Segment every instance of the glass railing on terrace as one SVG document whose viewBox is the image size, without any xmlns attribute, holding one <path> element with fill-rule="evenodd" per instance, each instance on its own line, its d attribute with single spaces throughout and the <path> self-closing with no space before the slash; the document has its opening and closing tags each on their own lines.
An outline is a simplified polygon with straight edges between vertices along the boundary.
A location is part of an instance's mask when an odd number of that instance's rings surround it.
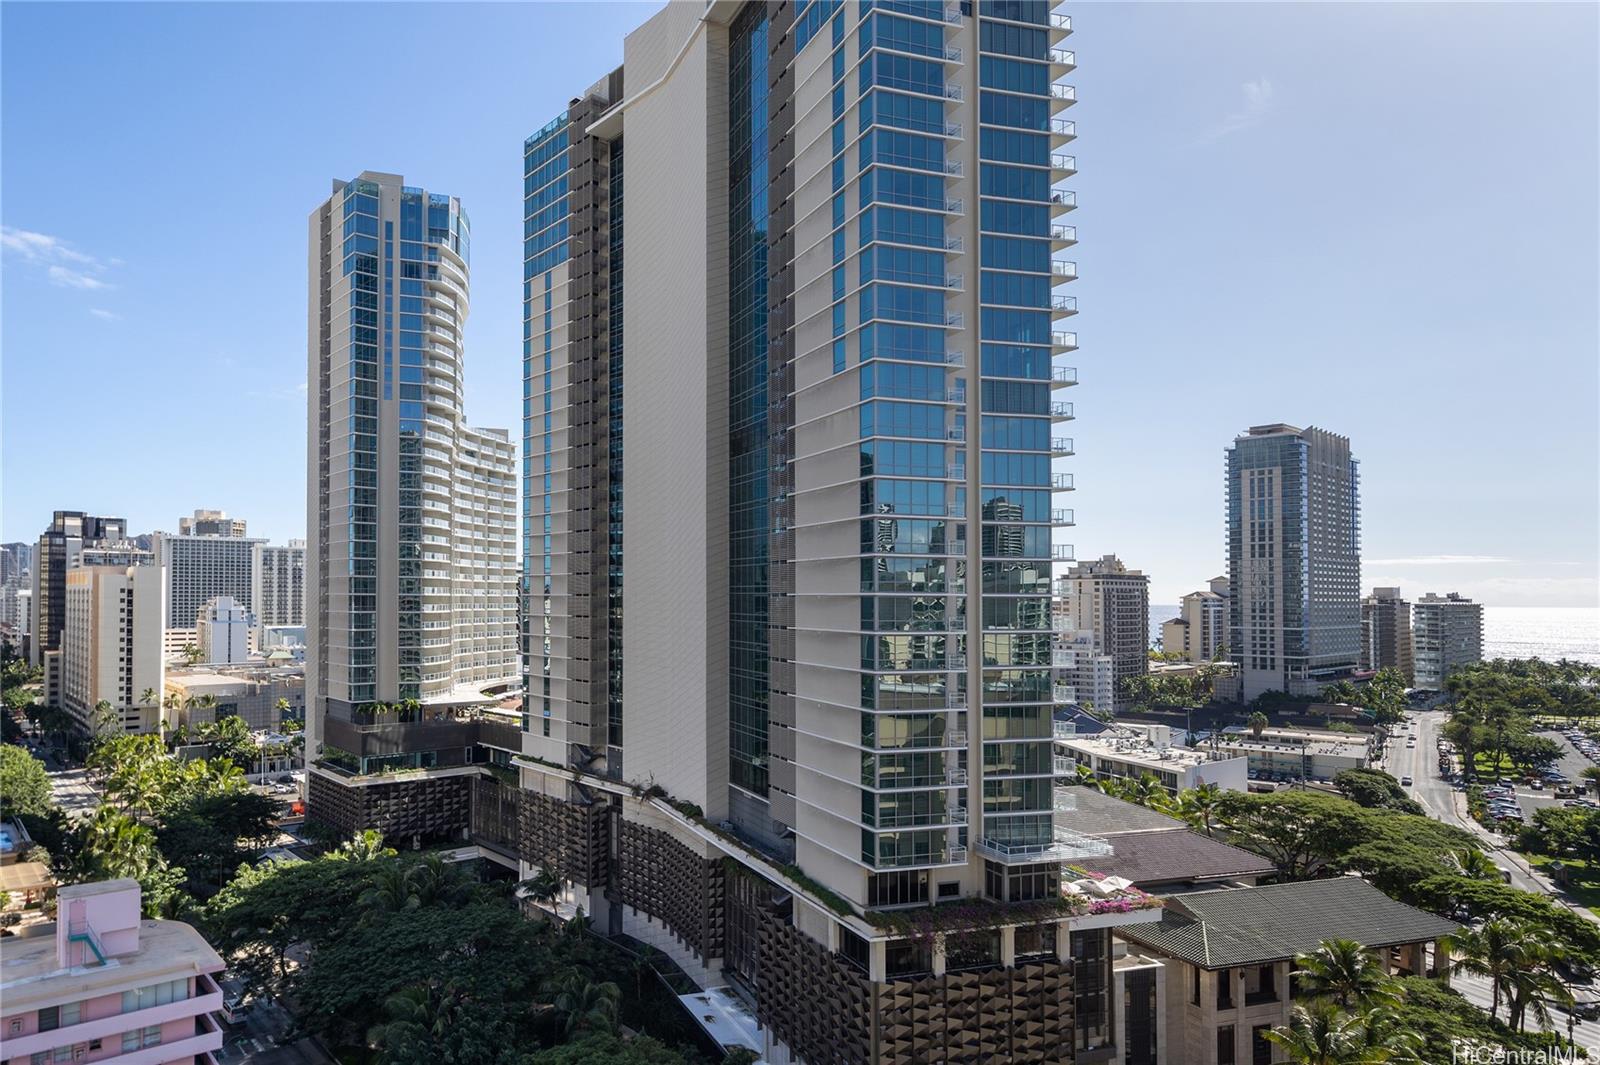
<svg viewBox="0 0 1600 1065">
<path fill-rule="evenodd" d="M 1051 308 L 1058 316 L 1068 316 L 1076 313 L 1076 298 L 1071 296 L 1057 295 L 1052 297 Z"/>
<path fill-rule="evenodd" d="M 1075 226 L 1062 224 L 1052 224 L 1050 231 L 1051 236 L 1054 241 L 1072 244 L 1077 242 Z"/>
<path fill-rule="evenodd" d="M 1051 65 L 1071 68 L 1075 67 L 1075 54 L 1072 50 L 1058 49 L 1051 49 L 1048 54 Z"/>
<path fill-rule="evenodd" d="M 1067 562 L 1076 561 L 1075 552 L 1075 546 L 1070 544 L 1052 544 L 1051 557 L 1053 561 Z"/>
<path fill-rule="evenodd" d="M 1060 527 L 1075 526 L 1075 517 L 1074 510 L 1070 508 L 1051 508 L 1051 524 Z"/>
<path fill-rule="evenodd" d="M 1070 138 L 1075 138 L 1075 121 L 1058 118 L 1050 119 L 1049 131 L 1053 134 Z"/>
<path fill-rule="evenodd" d="M 1054 170 L 1070 173 L 1076 173 L 1076 167 L 1075 156 L 1067 154 L 1056 154 L 1051 156 L 1051 165 Z"/>
<path fill-rule="evenodd" d="M 1074 454 L 1073 439 L 1062 437 L 1052 437 L 1050 441 L 1049 449 L 1053 455 L 1060 456 L 1065 456 Z"/>
<path fill-rule="evenodd" d="M 1052 331 L 1051 340 L 1053 346 L 1067 351 L 1076 350 L 1078 346 L 1076 333 L 1069 331 Z"/>
<path fill-rule="evenodd" d="M 1073 490 L 1073 475 L 1069 473 L 1052 473 L 1050 485 L 1052 490 L 1062 491 Z"/>
<path fill-rule="evenodd" d="M 1076 367 L 1052 367 L 1050 380 L 1054 385 L 1075 385 L 1078 381 Z"/>
<path fill-rule="evenodd" d="M 1050 88 L 1050 96 L 1057 101 L 1076 102 L 1075 87 L 1070 85 L 1052 84 Z"/>
<path fill-rule="evenodd" d="M 1075 209 L 1076 205 L 1075 191 L 1065 190 L 1053 190 L 1050 196 L 1050 203 L 1054 206 L 1069 210 Z"/>
<path fill-rule="evenodd" d="M 1077 275 L 1076 265 L 1075 261 L 1052 259 L 1051 264 L 1051 272 L 1055 277 L 1065 279 L 1075 279 Z"/>
</svg>

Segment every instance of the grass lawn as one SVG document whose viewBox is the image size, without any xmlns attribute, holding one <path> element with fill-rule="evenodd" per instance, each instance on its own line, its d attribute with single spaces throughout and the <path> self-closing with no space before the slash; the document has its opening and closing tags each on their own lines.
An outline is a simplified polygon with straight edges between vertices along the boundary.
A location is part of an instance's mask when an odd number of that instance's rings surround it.
<svg viewBox="0 0 1600 1065">
<path fill-rule="evenodd" d="M 1600 908 L 1600 867 L 1585 861 L 1567 858 L 1561 860 L 1568 870 L 1567 893 L 1580 904 L 1591 909 Z M 1548 875 L 1547 866 L 1556 859 L 1548 856 L 1524 854 L 1525 858 L 1536 868 Z"/>
<path fill-rule="evenodd" d="M 1474 765 L 1476 775 L 1480 778 L 1487 778 L 1492 779 L 1501 776 L 1516 777 L 1520 778 L 1522 775 L 1507 756 L 1502 755 L 1497 769 L 1492 757 L 1493 752 L 1486 752 L 1480 751 L 1475 754 Z"/>
</svg>

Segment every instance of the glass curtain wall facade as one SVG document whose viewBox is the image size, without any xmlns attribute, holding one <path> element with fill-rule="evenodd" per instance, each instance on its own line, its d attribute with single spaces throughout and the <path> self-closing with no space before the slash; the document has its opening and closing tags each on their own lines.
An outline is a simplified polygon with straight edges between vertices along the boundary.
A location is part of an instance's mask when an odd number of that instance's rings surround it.
<svg viewBox="0 0 1600 1065">
<path fill-rule="evenodd" d="M 1071 53 L 1058 48 L 1071 26 L 1044 3 L 802 0 L 791 7 L 753 3 L 714 15 L 706 93 L 721 93 L 727 112 L 687 118 L 683 137 L 705 137 L 708 301 L 727 301 L 724 368 L 722 321 L 705 324 L 706 392 L 713 443 L 671 438 L 689 462 L 703 454 L 726 476 L 727 496 L 707 506 L 707 558 L 727 575 L 725 652 L 717 646 L 710 683 L 727 692 L 726 780 L 707 778 L 732 823 L 770 849 L 788 847 L 852 899 L 884 905 L 928 900 L 933 869 L 968 893 L 985 890 L 992 861 L 1000 894 L 1049 890 L 1048 864 L 1063 857 L 1053 819 L 1051 569 L 1073 553 L 1053 536 L 1071 517 L 1051 499 L 1072 482 L 1054 466 L 1073 449 L 1052 427 L 1071 418 L 1071 405 L 1054 398 L 1077 374 L 1056 360 L 1077 346 L 1060 324 L 1075 308 L 1060 290 L 1077 272 L 1058 255 L 1073 244 L 1068 156 Z M 622 586 L 657 587 L 655 563 L 623 563 L 623 423 L 662 439 L 648 397 L 629 412 L 624 380 L 649 376 L 666 349 L 624 353 L 624 262 L 651 262 L 646 242 L 628 256 L 627 232 L 662 232 L 661 207 L 644 184 L 625 196 L 623 142 L 638 174 L 677 149 L 625 131 L 665 89 L 626 97 L 617 71 L 525 143 L 525 535 L 529 753 L 598 772 L 582 703 L 605 704 L 605 773 L 645 780 L 645 751 L 622 772 L 623 737 L 641 734 L 623 712 Z M 606 432 L 583 438 L 579 322 L 586 305 L 604 325 Z M 605 578 L 578 572 L 591 529 L 580 524 L 585 486 L 605 482 L 608 522 L 591 530 L 606 560 Z M 604 214 L 576 206 L 586 180 L 580 152 L 607 152 Z M 662 286 L 640 265 L 627 307 L 641 316 Z M 605 590 L 607 626 L 580 630 L 588 587 Z M 634 559 L 665 557 L 644 530 L 627 547 Z M 607 250 L 606 275 L 576 265 L 597 247 Z"/>
<path fill-rule="evenodd" d="M 729 291 L 728 478 L 730 784 L 765 800 L 768 788 L 769 644 L 768 548 L 771 531 L 768 405 L 768 13 L 766 4 L 748 4 L 730 27 L 728 71 L 728 274 Z"/>
<path fill-rule="evenodd" d="M 457 198 L 406 185 L 402 176 L 369 171 L 334 184 L 332 196 L 311 215 L 308 357 L 308 585 L 315 599 L 307 614 L 308 746 L 336 769 L 314 766 L 310 812 L 315 818 L 365 821 L 361 802 L 344 789 L 352 780 L 391 769 L 458 765 L 469 756 L 465 744 L 436 730 L 440 708 L 482 704 L 485 691 L 510 687 L 520 675 L 514 632 L 515 504 L 513 445 L 506 430 L 473 427 L 465 419 L 463 327 L 469 310 L 470 221 Z M 238 538 L 179 537 L 178 543 L 252 545 Z"/>
<path fill-rule="evenodd" d="M 1359 471 L 1347 438 L 1313 427 L 1304 430 L 1281 424 L 1253 427 L 1227 451 L 1227 525 L 1231 587 L 1229 650 L 1240 669 L 1245 700 L 1271 689 L 1309 695 L 1359 666 L 1361 642 Z"/>
<path fill-rule="evenodd" d="M 524 147 L 524 316 L 523 579 L 524 622 L 527 628 L 524 650 L 528 671 L 524 709 L 524 731 L 551 737 L 553 714 L 552 672 L 556 655 L 556 629 L 560 622 L 554 607 L 556 482 L 556 450 L 555 413 L 559 391 L 554 373 L 556 310 L 554 303 L 555 272 L 567 260 L 569 169 L 568 116 L 564 113 L 527 140 Z"/>
</svg>

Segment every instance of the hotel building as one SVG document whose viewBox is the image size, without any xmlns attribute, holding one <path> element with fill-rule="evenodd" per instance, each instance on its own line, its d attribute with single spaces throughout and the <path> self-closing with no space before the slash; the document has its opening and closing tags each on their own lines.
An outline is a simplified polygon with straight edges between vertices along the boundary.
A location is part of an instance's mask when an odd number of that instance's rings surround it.
<svg viewBox="0 0 1600 1065">
<path fill-rule="evenodd" d="M 351 181 L 334 181 L 332 195 L 310 215 L 309 232 L 307 577 L 314 592 L 305 621 L 307 730 L 310 817 L 347 828 L 375 825 L 395 836 L 464 832 L 467 791 L 480 750 L 471 709 L 521 681 L 517 642 L 515 449 L 506 430 L 471 428 L 463 412 L 463 328 L 468 311 L 469 218 L 457 198 L 406 185 L 399 175 L 366 171 Z M 398 783 L 381 779 L 388 770 L 429 770 Z M 410 811 L 413 823 L 393 821 L 394 811 Z M 501 743 L 506 759 L 518 744 Z"/>
<path fill-rule="evenodd" d="M 474 839 L 497 838 L 523 872 L 553 870 L 601 931 L 630 934 L 664 950 L 704 987 L 729 983 L 759 1021 L 769 1062 L 1053 1062 L 1108 1055 L 1120 1032 L 1111 989 L 1111 926 L 1155 918 L 1139 897 L 1087 894 L 1063 863 L 1107 850 L 1059 823 L 1053 795 L 1052 570 L 1073 555 L 1052 533 L 1072 520 L 1053 498 L 1071 487 L 1060 389 L 1073 383 L 1070 297 L 1073 194 L 1058 184 L 1073 173 L 1068 17 L 1034 2 L 741 3 L 670 4 L 625 39 L 623 62 L 527 140 L 524 151 L 526 698 L 519 789 L 480 781 L 471 812 Z"/>
<path fill-rule="evenodd" d="M 1238 667 L 1241 696 L 1246 703 L 1269 689 L 1313 697 L 1321 688 L 1353 673 L 1360 663 L 1361 631 L 1359 476 L 1348 438 L 1320 429 L 1273 424 L 1252 427 L 1227 450 L 1227 534 L 1231 596 L 1229 654 Z"/>
</svg>

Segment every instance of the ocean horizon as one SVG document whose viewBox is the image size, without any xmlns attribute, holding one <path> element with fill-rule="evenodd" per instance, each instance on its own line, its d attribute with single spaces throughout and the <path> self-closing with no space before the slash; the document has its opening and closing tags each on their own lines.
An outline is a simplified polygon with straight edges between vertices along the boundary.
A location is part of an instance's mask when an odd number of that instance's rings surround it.
<svg viewBox="0 0 1600 1065">
<path fill-rule="evenodd" d="M 1553 662 L 1563 658 L 1600 666 L 1600 607 L 1514 607 L 1486 605 L 1484 609 L 1484 658 L 1538 658 Z M 1159 640 L 1161 624 L 1179 614 L 1178 604 L 1153 604 L 1150 608 L 1149 638 L 1153 647 Z"/>
</svg>

